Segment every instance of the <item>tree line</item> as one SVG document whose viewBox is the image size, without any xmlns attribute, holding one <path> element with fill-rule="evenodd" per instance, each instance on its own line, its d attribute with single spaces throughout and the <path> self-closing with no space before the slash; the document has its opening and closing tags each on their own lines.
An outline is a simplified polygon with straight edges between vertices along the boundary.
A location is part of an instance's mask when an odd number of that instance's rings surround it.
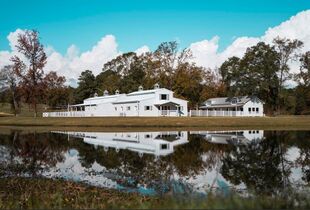
<svg viewBox="0 0 310 210">
<path fill-rule="evenodd" d="M 66 79 L 55 72 L 44 73 L 43 69 L 46 63 L 47 57 L 37 31 L 30 30 L 18 36 L 17 50 L 25 57 L 15 56 L 11 58 L 11 64 L 1 69 L 0 80 L 7 87 L 0 94 L 0 101 L 10 103 L 15 114 L 18 114 L 21 102 L 29 104 L 37 112 L 37 104 L 42 103 L 48 105 L 51 109 L 64 108 L 69 104 L 80 103 L 86 98 L 99 94 L 100 96 L 106 90 L 113 94 L 117 90 L 123 93 L 135 91 L 141 85 L 146 89 L 151 89 L 156 82 L 162 87 L 173 90 L 176 96 L 188 100 L 190 108 L 198 108 L 207 98 L 216 97 L 250 95 L 256 95 L 265 102 L 265 109 L 267 114 L 310 114 L 310 52 L 300 53 L 304 44 L 300 41 L 277 37 L 272 44 L 261 42 L 247 49 L 243 57 L 229 57 L 219 68 L 211 69 L 199 66 L 193 62 L 192 52 L 187 48 L 180 51 L 178 43 L 174 41 L 161 43 L 155 51 L 138 55 L 134 52 L 124 53 L 104 64 L 100 74 L 94 75 L 90 69 L 83 71 L 78 78 L 78 86 L 75 88 L 65 85 Z M 299 72 L 292 74 L 290 67 L 291 62 L 299 63 Z M 295 81 L 297 86 L 287 85 L 289 81 Z"/>
</svg>

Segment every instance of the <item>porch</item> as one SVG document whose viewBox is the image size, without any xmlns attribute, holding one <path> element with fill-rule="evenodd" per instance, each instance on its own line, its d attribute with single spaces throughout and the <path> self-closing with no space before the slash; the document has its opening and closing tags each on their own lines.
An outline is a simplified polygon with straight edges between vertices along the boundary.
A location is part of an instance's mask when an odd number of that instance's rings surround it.
<svg viewBox="0 0 310 210">
<path fill-rule="evenodd" d="M 190 116 L 192 117 L 197 116 L 211 117 L 216 116 L 224 117 L 228 116 L 235 117 L 240 116 L 244 116 L 244 115 L 243 111 L 221 110 L 190 110 L 189 115 Z"/>
<path fill-rule="evenodd" d="M 172 117 L 181 116 L 182 113 L 180 108 L 180 104 L 175 103 L 170 101 L 171 102 L 161 103 L 163 104 L 158 104 L 154 105 L 158 108 L 158 112 L 159 116 L 163 116 Z"/>
</svg>

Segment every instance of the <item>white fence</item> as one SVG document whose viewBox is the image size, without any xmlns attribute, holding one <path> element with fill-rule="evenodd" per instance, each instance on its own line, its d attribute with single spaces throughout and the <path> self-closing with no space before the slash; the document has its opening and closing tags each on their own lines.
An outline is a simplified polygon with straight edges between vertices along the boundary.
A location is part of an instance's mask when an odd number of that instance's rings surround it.
<svg viewBox="0 0 310 210">
<path fill-rule="evenodd" d="M 61 112 L 44 112 L 42 116 L 45 117 L 85 117 L 85 111 L 65 111 Z"/>
<path fill-rule="evenodd" d="M 162 116 L 178 116 L 178 111 L 176 110 L 160 110 L 161 117 Z"/>
<path fill-rule="evenodd" d="M 203 116 L 207 117 L 218 116 L 244 116 L 242 111 L 217 111 L 201 110 L 190 110 L 189 115 L 190 116 L 192 117 L 197 116 Z"/>
</svg>

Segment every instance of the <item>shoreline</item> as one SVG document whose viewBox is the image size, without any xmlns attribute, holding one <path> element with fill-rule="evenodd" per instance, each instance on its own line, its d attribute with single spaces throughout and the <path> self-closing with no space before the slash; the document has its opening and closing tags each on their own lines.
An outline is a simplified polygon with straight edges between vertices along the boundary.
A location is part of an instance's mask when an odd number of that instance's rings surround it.
<svg viewBox="0 0 310 210">
<path fill-rule="evenodd" d="M 171 195 L 161 196 L 148 196 L 135 193 L 124 192 L 113 189 L 103 188 L 61 179 L 35 178 L 23 178 L 19 177 L 11 178 L 7 177 L 5 178 L 0 178 L 0 185 L 1 189 L 0 198 L 0 209 L 18 209 L 22 208 L 37 209 L 66 209 L 70 208 L 77 209 L 116 209 L 161 209 L 165 208 L 172 209 L 215 209 L 219 208 L 224 209 L 230 208 L 253 209 L 262 209 L 269 208 L 273 209 L 294 208 L 309 208 L 310 204 L 308 201 L 308 194 L 304 194 L 294 193 L 294 199 L 287 200 L 285 197 L 273 198 L 267 195 L 255 195 L 254 197 L 246 198 L 235 193 L 228 196 L 221 196 L 211 193 L 206 197 L 172 197 Z M 296 205 L 295 199 L 306 201 Z"/>
<path fill-rule="evenodd" d="M 277 117 L 104 117 L 82 118 L 44 118 L 40 117 L 36 118 L 30 117 L 0 117 L 0 127 L 8 127 L 25 128 L 34 127 L 50 129 L 59 128 L 73 130 L 77 129 L 96 130 L 124 130 L 141 129 L 146 130 L 171 129 L 184 130 L 189 129 L 196 130 L 203 129 L 212 130 L 225 129 L 223 130 L 250 129 L 277 130 L 281 129 L 292 130 L 310 130 L 310 116 L 281 116 Z"/>
</svg>

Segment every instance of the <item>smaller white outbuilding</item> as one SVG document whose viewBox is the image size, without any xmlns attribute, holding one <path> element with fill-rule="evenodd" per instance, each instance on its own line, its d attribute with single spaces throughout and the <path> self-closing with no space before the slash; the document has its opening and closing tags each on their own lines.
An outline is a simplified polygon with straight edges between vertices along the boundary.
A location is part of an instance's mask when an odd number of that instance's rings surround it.
<svg viewBox="0 0 310 210">
<path fill-rule="evenodd" d="M 264 103 L 258 97 L 254 96 L 242 96 L 238 97 L 229 97 L 215 98 L 211 98 L 204 102 L 202 107 L 201 105 L 200 110 L 191 110 L 190 116 L 251 116 L 260 117 L 264 116 L 264 106 L 263 108 Z"/>
</svg>

